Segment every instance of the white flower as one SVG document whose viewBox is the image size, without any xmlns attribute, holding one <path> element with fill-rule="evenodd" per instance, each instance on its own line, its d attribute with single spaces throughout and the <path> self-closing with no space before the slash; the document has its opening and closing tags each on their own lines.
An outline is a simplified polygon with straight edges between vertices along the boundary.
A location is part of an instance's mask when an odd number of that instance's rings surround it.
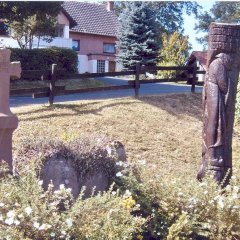
<svg viewBox="0 0 240 240">
<path fill-rule="evenodd" d="M 24 211 L 25 211 L 28 216 L 31 214 L 32 210 L 33 209 L 29 206 L 27 207 L 26 207 Z"/>
<path fill-rule="evenodd" d="M 218 203 L 219 207 L 223 209 L 224 207 L 224 201 L 222 197 L 220 197 L 218 201 Z"/>
<path fill-rule="evenodd" d="M 51 233 L 50 234 L 51 237 L 55 237 L 56 234 L 53 232 Z"/>
<path fill-rule="evenodd" d="M 0 221 L 4 220 L 3 219 L 3 217 L 1 213 L 0 215 Z"/>
<path fill-rule="evenodd" d="M 67 220 L 66 218 L 66 223 L 69 228 L 71 228 L 73 224 L 72 221 L 72 219 L 68 218 Z"/>
<path fill-rule="evenodd" d="M 63 230 L 62 229 L 61 234 L 66 235 L 66 231 Z"/>
<path fill-rule="evenodd" d="M 121 166 L 123 166 L 123 162 L 122 161 L 118 161 L 117 163 L 116 161 L 116 165 Z"/>
<path fill-rule="evenodd" d="M 116 195 L 117 192 L 116 191 L 112 191 L 112 195 Z"/>
<path fill-rule="evenodd" d="M 46 224 L 42 224 L 39 228 L 39 230 L 43 230 L 46 229 L 47 225 L 46 227 Z"/>
<path fill-rule="evenodd" d="M 8 218 L 14 218 L 15 214 L 15 212 L 16 211 L 12 210 L 8 212 L 7 215 Z"/>
<path fill-rule="evenodd" d="M 23 214 L 19 214 L 18 217 L 19 218 L 23 218 Z"/>
<path fill-rule="evenodd" d="M 9 218 L 5 220 L 5 223 L 9 225 L 12 225 L 14 222 L 14 218 Z"/>
<path fill-rule="evenodd" d="M 140 205 L 141 204 L 136 204 L 136 208 L 137 206 L 139 209 Z"/>
<path fill-rule="evenodd" d="M 132 195 L 132 193 L 128 190 L 126 190 L 124 195 L 128 197 Z"/>
<path fill-rule="evenodd" d="M 60 190 L 65 190 L 65 188 L 64 184 L 60 184 L 59 187 Z"/>
<path fill-rule="evenodd" d="M 119 171 L 116 175 L 116 177 L 120 177 L 124 175 L 120 172 Z"/>
<path fill-rule="evenodd" d="M 72 188 L 67 188 L 66 191 L 67 193 L 71 193 L 72 192 Z"/>
<path fill-rule="evenodd" d="M 208 191 L 204 191 L 204 195 L 207 195 L 208 193 Z"/>
<path fill-rule="evenodd" d="M 34 222 L 33 225 L 34 227 L 38 229 L 40 225 L 38 222 Z"/>
<path fill-rule="evenodd" d="M 233 189 L 233 191 L 237 193 L 239 191 L 239 187 L 238 186 L 234 186 Z"/>
<path fill-rule="evenodd" d="M 1 202 L 0 205 L 0 207 L 3 207 L 4 205 L 5 204 Z"/>
<path fill-rule="evenodd" d="M 20 223 L 20 221 L 19 220 L 15 220 L 14 223 L 15 225 L 19 225 Z"/>
<path fill-rule="evenodd" d="M 41 186 L 43 184 L 43 180 L 39 180 L 41 181 L 38 181 L 38 185 Z"/>
</svg>

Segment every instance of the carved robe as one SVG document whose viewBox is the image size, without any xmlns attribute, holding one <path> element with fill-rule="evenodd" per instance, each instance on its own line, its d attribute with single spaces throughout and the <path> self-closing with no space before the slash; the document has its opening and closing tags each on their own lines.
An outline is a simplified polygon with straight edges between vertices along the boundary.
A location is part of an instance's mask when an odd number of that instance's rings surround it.
<svg viewBox="0 0 240 240">
<path fill-rule="evenodd" d="M 224 174 L 225 167 L 227 167 L 227 152 L 229 151 L 228 147 L 226 143 L 226 138 L 229 134 L 232 135 L 232 130 L 227 132 L 228 126 L 228 118 L 232 116 L 227 116 L 228 100 L 230 91 L 231 81 L 229 72 L 231 64 L 231 59 L 229 55 L 222 53 L 217 55 L 215 59 L 210 64 L 206 78 L 203 94 L 204 113 L 203 130 L 203 164 L 198 174 L 198 178 L 202 178 L 209 162 L 211 166 L 209 170 L 215 170 L 216 172 L 215 176 L 216 180 L 221 179 Z"/>
</svg>

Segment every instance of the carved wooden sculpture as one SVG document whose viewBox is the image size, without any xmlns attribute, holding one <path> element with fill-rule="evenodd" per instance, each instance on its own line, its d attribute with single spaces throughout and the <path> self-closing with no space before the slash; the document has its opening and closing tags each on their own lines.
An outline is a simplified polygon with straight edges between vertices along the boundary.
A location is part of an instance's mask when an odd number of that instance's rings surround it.
<svg viewBox="0 0 240 240">
<path fill-rule="evenodd" d="M 220 183 L 222 182 L 227 172 L 229 173 L 225 183 L 227 183 L 232 171 L 232 138 L 234 118 L 235 108 L 235 103 L 240 63 L 239 65 L 240 31 L 240 25 L 211 23 L 209 31 L 208 67 L 203 92 L 203 106 L 204 110 L 203 117 L 203 141 L 202 164 L 197 176 L 199 180 L 203 178 L 208 169 L 213 175 L 215 180 Z"/>
</svg>

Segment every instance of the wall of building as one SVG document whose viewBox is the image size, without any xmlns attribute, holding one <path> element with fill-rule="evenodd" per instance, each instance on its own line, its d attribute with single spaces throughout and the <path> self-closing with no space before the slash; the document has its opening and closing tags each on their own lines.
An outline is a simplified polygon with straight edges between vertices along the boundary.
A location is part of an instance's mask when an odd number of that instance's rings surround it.
<svg viewBox="0 0 240 240">
<path fill-rule="evenodd" d="M 95 54 L 103 54 L 103 43 L 115 43 L 117 39 L 116 38 L 116 37 L 103 36 L 90 34 L 79 33 L 71 32 L 70 30 L 70 38 L 74 40 L 80 40 L 80 52 L 79 50 L 80 55 Z"/>
</svg>

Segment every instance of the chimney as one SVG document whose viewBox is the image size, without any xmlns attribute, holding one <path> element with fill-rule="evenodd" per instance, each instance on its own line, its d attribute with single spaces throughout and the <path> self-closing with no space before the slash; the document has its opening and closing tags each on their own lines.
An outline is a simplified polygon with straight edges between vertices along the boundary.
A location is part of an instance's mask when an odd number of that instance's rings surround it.
<svg viewBox="0 0 240 240">
<path fill-rule="evenodd" d="M 108 11 L 113 11 L 114 5 L 114 1 L 107 1 L 107 7 L 106 7 Z"/>
</svg>

